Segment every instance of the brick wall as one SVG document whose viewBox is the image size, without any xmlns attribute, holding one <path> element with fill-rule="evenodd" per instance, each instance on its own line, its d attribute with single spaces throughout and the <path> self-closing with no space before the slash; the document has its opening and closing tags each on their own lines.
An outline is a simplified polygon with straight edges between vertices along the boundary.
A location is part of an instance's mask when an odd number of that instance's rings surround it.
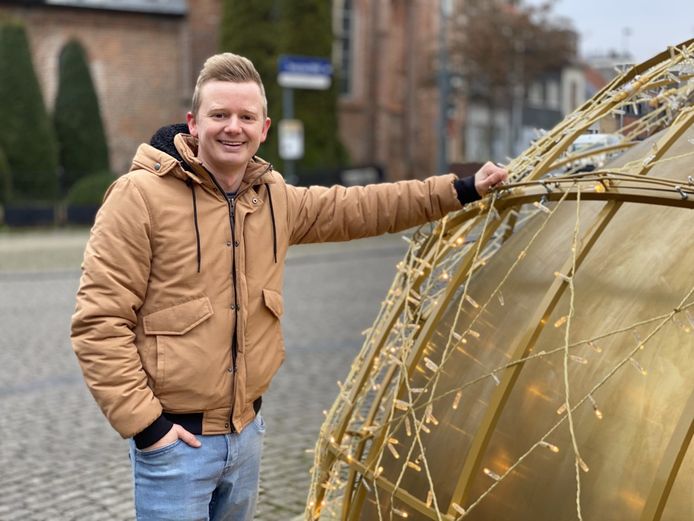
<svg viewBox="0 0 694 521">
<path fill-rule="evenodd" d="M 437 144 L 436 125 L 438 110 L 438 97 L 435 80 L 434 60 L 437 38 L 437 26 L 438 2 L 427 0 L 354 0 L 353 67 L 353 90 L 349 95 L 341 97 L 339 104 L 339 129 L 341 138 L 355 164 L 378 164 L 384 167 L 389 180 L 424 177 L 435 173 Z M 336 4 L 340 9 L 341 1 Z"/>
<path fill-rule="evenodd" d="M 58 57 L 63 46 L 70 39 L 74 38 L 80 41 L 87 53 L 100 104 L 110 150 L 111 168 L 117 173 L 125 172 L 139 143 L 147 140 L 156 129 L 165 124 L 184 120 L 191 93 L 190 66 L 185 18 L 82 9 L 47 7 L 33 7 L 29 8 L 0 6 L 0 10 L 24 21 L 27 27 L 35 66 L 48 108 L 52 111 L 57 85 Z"/>
<path fill-rule="evenodd" d="M 205 60 L 210 56 L 219 52 L 219 27 L 221 22 L 222 10 L 222 2 L 219 0 L 196 0 L 188 4 L 195 7 L 190 9 L 188 16 L 188 25 L 190 33 L 190 57 L 191 67 L 190 74 L 191 84 L 194 84 L 198 74 Z"/>
</svg>

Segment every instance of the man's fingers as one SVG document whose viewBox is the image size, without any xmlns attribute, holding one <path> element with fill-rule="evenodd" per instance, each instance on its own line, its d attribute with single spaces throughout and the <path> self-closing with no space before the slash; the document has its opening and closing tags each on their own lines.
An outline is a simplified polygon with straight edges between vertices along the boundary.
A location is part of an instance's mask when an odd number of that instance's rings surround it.
<svg viewBox="0 0 694 521">
<path fill-rule="evenodd" d="M 492 173 L 488 176 L 487 181 L 491 187 L 495 186 L 500 183 L 504 181 L 507 177 L 506 171 L 500 170 L 502 171 L 497 171 Z"/>
<path fill-rule="evenodd" d="M 176 428 L 179 439 L 180 439 L 190 446 L 196 448 L 201 446 L 201 442 L 191 433 L 179 425 L 176 425 Z"/>
</svg>

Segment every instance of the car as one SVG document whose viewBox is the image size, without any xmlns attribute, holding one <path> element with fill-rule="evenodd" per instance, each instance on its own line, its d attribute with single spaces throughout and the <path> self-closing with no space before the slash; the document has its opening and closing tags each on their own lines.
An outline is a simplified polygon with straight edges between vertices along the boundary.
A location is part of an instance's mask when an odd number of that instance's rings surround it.
<svg viewBox="0 0 694 521">
<path fill-rule="evenodd" d="M 566 169 L 567 171 L 578 172 L 589 172 L 601 167 L 605 164 L 606 160 L 618 154 L 618 151 L 598 152 L 600 150 L 607 147 L 618 144 L 622 141 L 623 137 L 619 134 L 605 133 L 590 133 L 580 135 L 568 149 L 566 153 L 570 156 L 577 155 L 581 155 L 595 149 L 597 153 L 585 156 L 570 162 Z"/>
</svg>

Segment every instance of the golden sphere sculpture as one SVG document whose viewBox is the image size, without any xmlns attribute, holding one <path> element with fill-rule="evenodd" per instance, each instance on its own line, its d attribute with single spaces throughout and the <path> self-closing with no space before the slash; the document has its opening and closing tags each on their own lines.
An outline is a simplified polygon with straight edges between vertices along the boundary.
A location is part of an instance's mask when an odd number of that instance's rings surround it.
<svg viewBox="0 0 694 521">
<path fill-rule="evenodd" d="M 680 521 L 694 519 L 694 131 L 694 43 L 692 39 L 626 71 L 508 165 L 510 182 L 481 201 L 415 233 L 385 301 L 335 401 L 320 432 L 305 516 L 307 520 L 561 520 Z M 618 129 L 619 143 L 586 151 L 575 151 L 570 145 L 591 127 L 622 121 L 625 110 L 641 115 Z M 584 172 L 587 159 L 598 168 Z"/>
</svg>

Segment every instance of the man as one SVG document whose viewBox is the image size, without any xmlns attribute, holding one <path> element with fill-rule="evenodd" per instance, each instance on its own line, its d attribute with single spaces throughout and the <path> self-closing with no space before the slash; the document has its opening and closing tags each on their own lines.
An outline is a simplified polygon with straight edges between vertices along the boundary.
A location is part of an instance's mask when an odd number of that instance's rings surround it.
<svg viewBox="0 0 694 521">
<path fill-rule="evenodd" d="M 148 145 L 140 145 L 130 171 L 109 187 L 85 252 L 82 277 L 72 327 L 73 344 L 90 390 L 113 427 L 131 442 L 136 514 L 141 520 L 251 520 L 255 510 L 264 424 L 259 413 L 262 396 L 285 356 L 280 326 L 284 261 L 288 246 L 300 243 L 347 240 L 401 230 L 439 218 L 481 195 L 506 178 L 506 172 L 488 162 L 471 180 L 461 181 L 452 175 L 365 187 L 300 188 L 287 185 L 272 166 L 255 156 L 270 127 L 263 84 L 251 61 L 228 52 L 208 58 L 198 78 L 186 125 L 162 128 Z"/>
</svg>

